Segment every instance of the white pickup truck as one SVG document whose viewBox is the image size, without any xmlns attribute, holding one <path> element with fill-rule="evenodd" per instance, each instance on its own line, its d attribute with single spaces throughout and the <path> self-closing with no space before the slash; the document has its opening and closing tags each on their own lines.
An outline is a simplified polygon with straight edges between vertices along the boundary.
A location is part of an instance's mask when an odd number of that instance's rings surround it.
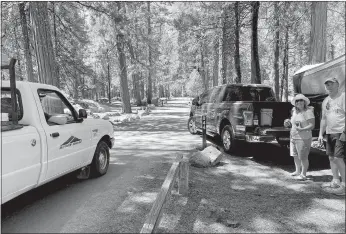
<svg viewBox="0 0 346 234">
<path fill-rule="evenodd" d="M 2 204 L 25 192 L 55 179 L 70 172 L 76 171 L 85 176 L 83 178 L 102 176 L 107 172 L 109 164 L 109 149 L 113 147 L 114 141 L 114 132 L 110 121 L 95 119 L 89 119 L 84 109 L 79 110 L 79 114 L 56 87 L 44 84 L 16 81 L 16 91 L 18 124 L 14 126 L 11 122 L 12 116 L 11 102 L 10 81 L 2 81 L 1 90 L 1 129 L 2 137 L 1 156 Z"/>
</svg>

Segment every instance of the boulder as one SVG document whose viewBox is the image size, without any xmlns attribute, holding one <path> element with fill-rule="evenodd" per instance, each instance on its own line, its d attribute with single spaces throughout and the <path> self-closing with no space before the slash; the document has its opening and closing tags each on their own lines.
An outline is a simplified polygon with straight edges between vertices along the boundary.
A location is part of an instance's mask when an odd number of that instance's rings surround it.
<svg viewBox="0 0 346 234">
<path fill-rule="evenodd" d="M 107 114 L 103 116 L 102 119 L 107 120 L 109 120 L 110 119 L 109 114 L 108 116 Z"/>
<path fill-rule="evenodd" d="M 204 155 L 205 154 L 208 155 L 210 159 L 210 162 L 211 166 L 215 166 L 216 165 L 222 160 L 223 154 L 223 153 L 218 150 L 218 149 L 213 146 L 210 146 L 206 148 L 202 151 Z"/>
<path fill-rule="evenodd" d="M 218 164 L 222 159 L 223 155 L 223 153 L 213 146 L 209 146 L 202 151 L 198 151 L 192 154 L 190 158 L 189 157 L 189 161 L 192 166 L 199 167 L 203 168 L 204 167 L 214 166 Z"/>
<path fill-rule="evenodd" d="M 193 166 L 202 168 L 211 166 L 210 165 L 210 160 L 208 156 L 203 154 L 202 151 L 198 151 L 194 153 L 193 153 L 189 159 L 189 163 Z"/>
</svg>

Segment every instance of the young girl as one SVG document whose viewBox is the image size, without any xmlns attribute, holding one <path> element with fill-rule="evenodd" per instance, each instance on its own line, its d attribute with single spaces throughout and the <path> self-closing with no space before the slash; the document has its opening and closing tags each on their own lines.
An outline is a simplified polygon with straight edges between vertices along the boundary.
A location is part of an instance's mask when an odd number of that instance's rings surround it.
<svg viewBox="0 0 346 234">
<path fill-rule="evenodd" d="M 310 102 L 309 99 L 302 94 L 297 94 L 290 103 L 294 106 L 292 110 L 292 116 L 290 121 L 292 126 L 290 133 L 290 154 L 294 159 L 295 167 L 295 171 L 290 175 L 294 176 L 298 176 L 297 179 L 302 180 L 306 180 L 306 175 L 309 164 L 308 157 L 310 150 L 312 139 L 312 130 L 315 124 L 315 118 L 313 108 L 308 106 Z M 285 126 L 288 127 L 289 123 L 285 122 Z"/>
</svg>

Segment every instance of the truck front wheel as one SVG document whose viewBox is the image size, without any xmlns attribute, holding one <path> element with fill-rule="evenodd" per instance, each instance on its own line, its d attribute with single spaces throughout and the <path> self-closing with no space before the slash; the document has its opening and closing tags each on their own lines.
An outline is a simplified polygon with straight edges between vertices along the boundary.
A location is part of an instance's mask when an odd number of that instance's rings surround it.
<svg viewBox="0 0 346 234">
<path fill-rule="evenodd" d="M 223 146 L 224 151 L 228 153 L 231 153 L 235 148 L 235 142 L 232 131 L 232 127 L 230 125 L 226 125 L 223 129 L 221 135 L 221 139 Z"/>
<path fill-rule="evenodd" d="M 99 142 L 95 151 L 92 163 L 91 164 L 91 175 L 94 177 L 98 177 L 103 175 L 106 174 L 107 171 L 109 166 L 109 160 L 110 156 L 109 149 L 108 145 L 103 141 L 102 141 L 100 142 Z"/>
<path fill-rule="evenodd" d="M 190 133 L 190 134 L 194 135 L 197 134 L 197 130 L 195 120 L 195 118 L 191 116 L 188 120 L 188 129 Z"/>
</svg>

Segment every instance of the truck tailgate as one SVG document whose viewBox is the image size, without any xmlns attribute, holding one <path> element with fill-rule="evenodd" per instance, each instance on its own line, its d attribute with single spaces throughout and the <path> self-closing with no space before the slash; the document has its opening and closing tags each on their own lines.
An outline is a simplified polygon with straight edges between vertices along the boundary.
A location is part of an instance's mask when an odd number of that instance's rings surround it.
<svg viewBox="0 0 346 234">
<path fill-rule="evenodd" d="M 254 102 L 253 104 L 254 112 L 258 114 L 260 127 L 264 125 L 261 125 L 261 109 L 272 109 L 272 116 L 269 116 L 272 118 L 271 122 L 272 122 L 271 126 L 267 126 L 272 128 L 277 127 L 283 127 L 284 120 L 290 118 L 291 115 L 291 111 L 293 107 L 290 102 Z M 280 129 L 283 130 L 285 129 Z"/>
</svg>

